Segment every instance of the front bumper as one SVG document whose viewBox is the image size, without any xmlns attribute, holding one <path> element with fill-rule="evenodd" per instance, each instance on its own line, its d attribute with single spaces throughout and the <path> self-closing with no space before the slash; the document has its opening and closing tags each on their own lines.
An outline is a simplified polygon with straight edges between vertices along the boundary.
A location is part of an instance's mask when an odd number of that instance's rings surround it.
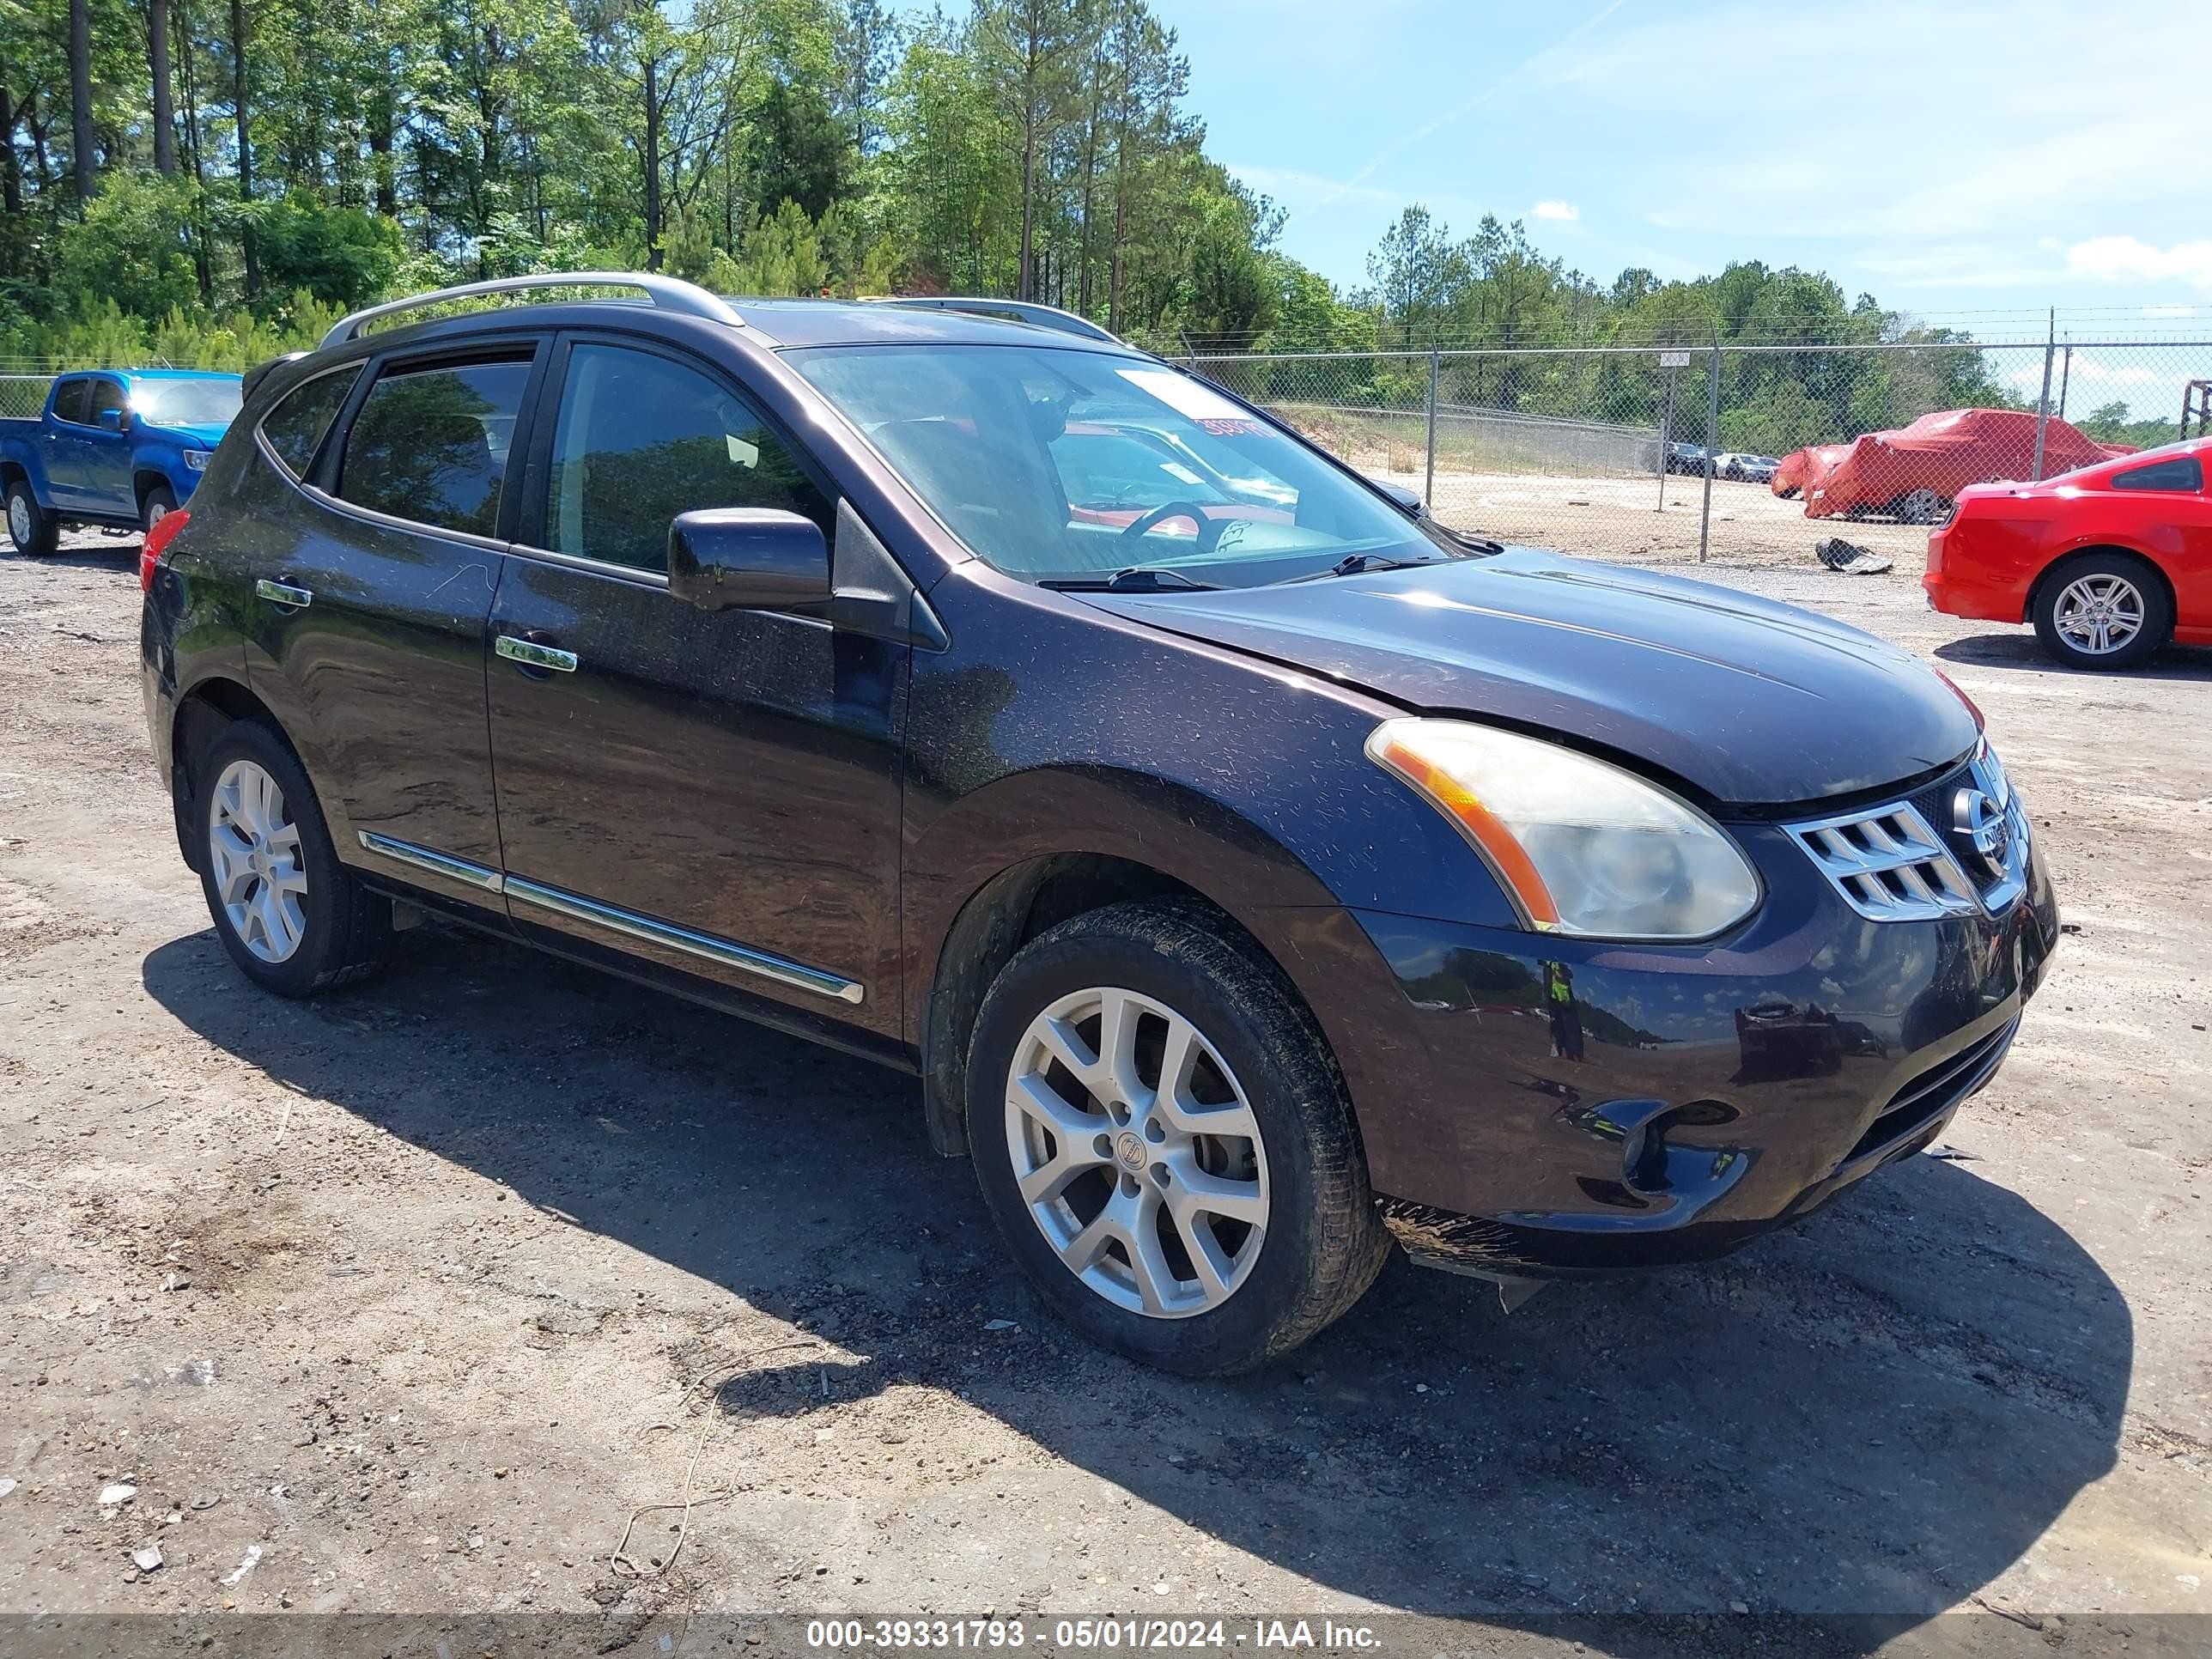
<svg viewBox="0 0 2212 1659">
<path fill-rule="evenodd" d="M 1313 927 L 1305 956 L 1325 974 L 1305 983 L 1343 1063 L 1386 1221 L 1416 1259 L 1464 1271 L 1535 1277 L 1595 1273 L 1716 1256 L 1809 1209 L 1869 1172 L 1934 1141 L 1962 1102 L 1995 1075 L 2059 935 L 2056 902 L 2038 850 L 2029 847 L 2023 895 L 2002 911 L 1920 921 L 1870 921 L 1853 912 L 1778 827 L 1736 827 L 1768 884 L 1767 902 L 1740 933 L 1716 946 L 1664 948 L 1574 941 L 1402 916 L 1346 912 L 1346 926 Z"/>
</svg>

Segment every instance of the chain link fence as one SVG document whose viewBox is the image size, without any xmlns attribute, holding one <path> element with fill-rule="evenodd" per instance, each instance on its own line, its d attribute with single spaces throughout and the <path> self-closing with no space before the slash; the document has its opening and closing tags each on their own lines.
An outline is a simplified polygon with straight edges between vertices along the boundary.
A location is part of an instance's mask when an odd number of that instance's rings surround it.
<svg viewBox="0 0 2212 1659">
<path fill-rule="evenodd" d="M 1773 562 L 1807 560 L 1815 542 L 1837 533 L 1917 567 L 1929 527 L 1948 517 L 1958 490 L 1972 483 L 2039 479 L 2207 428 L 2212 339 L 2052 340 L 2026 342 L 1920 341 L 1848 345 L 1799 343 L 1198 356 L 1182 360 L 1193 371 L 1266 408 L 1362 471 L 1418 491 L 1440 521 L 1498 539 L 1626 560 Z"/>
<path fill-rule="evenodd" d="M 27 373 L 0 371 L 0 419 L 35 419 L 41 416 L 55 375 L 50 373 Z"/>
</svg>

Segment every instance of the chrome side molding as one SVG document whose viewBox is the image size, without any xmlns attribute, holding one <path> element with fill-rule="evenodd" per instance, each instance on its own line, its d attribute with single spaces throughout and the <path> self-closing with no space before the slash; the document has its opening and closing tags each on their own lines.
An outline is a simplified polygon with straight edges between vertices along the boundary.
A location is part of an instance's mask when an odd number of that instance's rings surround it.
<svg viewBox="0 0 2212 1659">
<path fill-rule="evenodd" d="M 504 890 L 509 900 L 527 903 L 647 943 L 656 945 L 858 1006 L 864 1000 L 865 989 L 859 982 L 715 936 L 662 921 L 511 874 L 506 878 Z"/>
<path fill-rule="evenodd" d="M 364 850 L 414 869 L 466 884 L 487 894 L 496 894 L 643 942 L 667 948 L 781 984 L 859 1006 L 865 1000 L 865 988 L 858 981 L 716 936 L 670 923 L 389 836 L 362 830 L 356 836 Z"/>
<path fill-rule="evenodd" d="M 404 841 L 365 830 L 357 832 L 357 839 L 365 850 L 404 865 L 470 885 L 487 893 L 500 893 L 503 887 L 503 878 L 498 871 Z"/>
</svg>

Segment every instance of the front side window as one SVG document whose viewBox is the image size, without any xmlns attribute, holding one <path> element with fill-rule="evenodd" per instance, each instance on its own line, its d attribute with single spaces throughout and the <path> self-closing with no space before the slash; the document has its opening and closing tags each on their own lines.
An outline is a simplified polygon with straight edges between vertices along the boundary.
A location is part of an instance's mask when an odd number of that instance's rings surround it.
<svg viewBox="0 0 2212 1659">
<path fill-rule="evenodd" d="M 836 406 L 969 550 L 1003 572 L 1032 580 L 1085 586 L 1140 567 L 1203 586 L 1249 586 L 1325 571 L 1353 554 L 1382 562 L 1455 557 L 1456 550 L 1342 472 L 1317 452 L 1194 379 L 1144 358 L 1048 346 L 892 344 L 789 350 L 785 359 Z"/>
<path fill-rule="evenodd" d="M 80 379 L 62 382 L 54 398 L 53 416 L 59 421 L 81 425 L 88 423 L 89 380 Z"/>
<path fill-rule="evenodd" d="M 669 526 L 683 512 L 714 507 L 760 507 L 796 512 L 832 533 L 832 509 L 784 444 L 739 399 L 701 373 L 659 355 L 614 346 L 580 343 L 571 351 L 555 428 L 546 536 L 551 550 L 644 569 L 665 572 Z"/>
<path fill-rule="evenodd" d="M 484 537 L 495 536 L 512 438 L 531 370 L 528 360 L 404 369 L 383 374 L 371 389 L 344 440 L 338 494 L 348 502 L 434 527 Z"/>
<path fill-rule="evenodd" d="M 359 365 L 307 380 L 289 392 L 264 419 L 260 428 L 270 447 L 295 478 L 307 477 L 325 436 L 359 378 Z"/>
<path fill-rule="evenodd" d="M 241 381 L 234 376 L 190 380 L 138 380 L 132 384 L 131 405 L 137 417 L 155 424 L 170 426 L 226 425 L 239 414 L 241 404 Z"/>
<path fill-rule="evenodd" d="M 119 415 L 129 407 L 122 387 L 115 382 L 102 379 L 89 382 L 88 423 L 98 425 L 105 414 L 112 411 Z"/>
<path fill-rule="evenodd" d="M 2109 482 L 2113 489 L 2198 492 L 2204 487 L 2201 461 L 2194 455 L 2172 458 L 2116 473 Z"/>
</svg>

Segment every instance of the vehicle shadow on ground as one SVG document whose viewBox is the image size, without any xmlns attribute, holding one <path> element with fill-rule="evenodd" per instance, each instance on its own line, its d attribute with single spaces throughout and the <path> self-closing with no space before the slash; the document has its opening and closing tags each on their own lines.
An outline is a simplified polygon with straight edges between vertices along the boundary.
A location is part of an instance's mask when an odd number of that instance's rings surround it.
<svg viewBox="0 0 2212 1659">
<path fill-rule="evenodd" d="M 136 532 L 124 537 L 72 540 L 50 554 L 32 556 L 20 554 L 0 540 L 0 558 L 41 566 L 91 569 L 135 568 L 141 550 L 141 538 Z"/>
<path fill-rule="evenodd" d="M 1876 1615 L 1847 1646 L 1861 1651 L 1966 1598 L 2019 1559 L 2081 1488 L 2112 1467 L 2133 1358 L 2130 1310 L 2096 1263 L 2052 1219 L 1966 1164 L 1920 1158 L 1887 1171 L 1808 1221 L 1718 1266 L 1547 1292 L 1507 1317 L 1486 1286 L 1394 1262 L 1367 1300 L 1324 1337 L 1264 1373 L 1228 1382 L 1188 1382 L 1127 1364 L 1073 1340 L 1033 1298 L 1001 1253 L 964 1164 L 927 1151 L 911 1079 L 489 939 L 429 929 L 409 935 L 402 962 L 373 986 L 313 1006 L 270 1000 L 240 980 L 207 931 L 159 947 L 143 963 L 146 991 L 191 1030 L 276 1078 L 787 1321 L 802 1320 L 860 1359 L 750 1372 L 723 1389 L 726 1412 L 785 1419 L 811 1445 L 806 1415 L 899 1384 L 954 1390 L 1039 1446 L 1222 1540 L 1334 1591 L 1419 1613 L 1577 1632 L 1609 1652 L 1667 1651 L 1674 1636 L 1578 1622 L 1600 1615 L 1729 1609 Z M 1012 1561 L 1034 1544 L 1019 1521 L 948 1491 L 970 1548 L 991 1541 Z M 1092 1513 L 1084 1530 L 1111 1558 L 1111 1517 Z"/>
<path fill-rule="evenodd" d="M 2170 644 L 2142 667 L 2112 671 L 2073 668 L 2057 662 L 2044 653 L 2032 632 L 1976 635 L 1935 646 L 1935 656 L 1961 666 L 2024 669 L 2090 679 L 2212 681 L 2212 649 Z"/>
</svg>

